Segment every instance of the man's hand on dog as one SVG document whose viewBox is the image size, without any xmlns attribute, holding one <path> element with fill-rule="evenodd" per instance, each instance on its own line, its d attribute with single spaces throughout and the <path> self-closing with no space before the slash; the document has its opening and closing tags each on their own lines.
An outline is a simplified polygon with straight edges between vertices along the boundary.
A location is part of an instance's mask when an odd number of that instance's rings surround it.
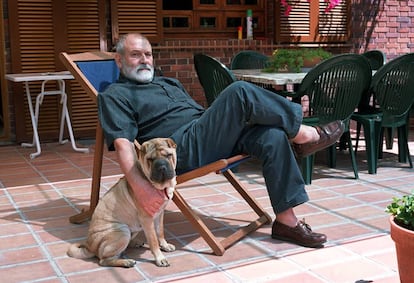
<svg viewBox="0 0 414 283">
<path fill-rule="evenodd" d="M 134 194 L 136 198 L 136 200 L 141 206 L 145 211 L 146 213 L 152 217 L 158 212 L 165 201 L 166 196 L 164 191 L 154 189 L 152 184 L 146 181 L 142 181 L 139 185 L 133 187 Z"/>
<path fill-rule="evenodd" d="M 136 200 L 141 206 L 148 215 L 152 217 L 158 212 L 165 200 L 165 192 L 158 190 L 154 190 L 153 185 L 144 177 L 142 177 L 136 167 L 135 150 L 134 145 L 126 139 L 120 138 L 115 140 L 114 145 L 116 149 L 117 157 L 120 164 L 121 169 L 124 173 L 132 189 L 135 196 Z"/>
</svg>

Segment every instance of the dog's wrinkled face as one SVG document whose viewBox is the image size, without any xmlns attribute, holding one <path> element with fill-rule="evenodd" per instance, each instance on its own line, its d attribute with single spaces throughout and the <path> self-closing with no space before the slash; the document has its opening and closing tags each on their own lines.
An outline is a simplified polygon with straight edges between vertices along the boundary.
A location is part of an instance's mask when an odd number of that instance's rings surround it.
<svg viewBox="0 0 414 283">
<path fill-rule="evenodd" d="M 175 171 L 177 159 L 176 158 L 176 144 L 172 139 L 166 138 L 154 138 L 143 143 L 137 151 L 138 161 L 140 163 L 142 171 L 145 176 L 157 189 L 161 190 L 175 186 L 175 179 L 176 175 Z"/>
</svg>

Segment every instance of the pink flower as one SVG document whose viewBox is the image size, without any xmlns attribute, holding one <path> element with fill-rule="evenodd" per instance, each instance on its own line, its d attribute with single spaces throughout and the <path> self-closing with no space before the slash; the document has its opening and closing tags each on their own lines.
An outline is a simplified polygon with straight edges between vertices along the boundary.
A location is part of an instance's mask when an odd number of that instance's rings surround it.
<svg viewBox="0 0 414 283">
<path fill-rule="evenodd" d="M 284 16 L 289 16 L 290 13 L 292 9 L 292 6 L 289 5 L 285 7 Z"/>
<path fill-rule="evenodd" d="M 284 15 L 288 17 L 292 9 L 292 7 L 289 3 L 289 0 L 280 0 L 281 5 L 284 9 Z M 339 4 L 341 0 L 325 0 L 328 4 L 324 11 L 327 13 L 331 11 L 333 9 Z M 307 2 L 311 2 L 311 0 L 306 0 Z M 300 0 L 295 0 L 298 1 L 302 1 Z M 314 0 L 312 1 L 316 1 L 318 0 Z"/>
<path fill-rule="evenodd" d="M 328 3 L 328 5 L 325 9 L 325 11 L 326 13 L 330 11 L 337 6 L 340 2 L 340 0 L 326 0 L 324 1 Z"/>
</svg>

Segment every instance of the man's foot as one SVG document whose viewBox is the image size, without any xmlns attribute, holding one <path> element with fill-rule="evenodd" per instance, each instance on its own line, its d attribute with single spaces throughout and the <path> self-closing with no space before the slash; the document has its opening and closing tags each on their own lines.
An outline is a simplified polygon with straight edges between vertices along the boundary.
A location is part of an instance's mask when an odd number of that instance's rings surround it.
<svg viewBox="0 0 414 283">
<path fill-rule="evenodd" d="M 340 138 L 344 131 L 344 123 L 339 120 L 327 124 L 319 126 L 314 126 L 319 135 L 319 141 L 311 142 L 300 144 L 293 143 L 293 147 L 295 154 L 298 158 L 303 158 L 332 145 Z"/>
<path fill-rule="evenodd" d="M 290 227 L 275 220 L 272 227 L 272 238 L 281 240 L 289 242 L 300 245 L 305 247 L 316 248 L 323 247 L 323 244 L 328 240 L 325 234 L 318 233 L 312 232 L 311 227 L 302 220 L 297 223 L 296 227 Z"/>
</svg>

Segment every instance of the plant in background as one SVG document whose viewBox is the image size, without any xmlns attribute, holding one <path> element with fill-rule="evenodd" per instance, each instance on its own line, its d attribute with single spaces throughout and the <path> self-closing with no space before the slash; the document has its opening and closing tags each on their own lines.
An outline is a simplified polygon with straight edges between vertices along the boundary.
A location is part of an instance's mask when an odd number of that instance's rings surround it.
<svg viewBox="0 0 414 283">
<path fill-rule="evenodd" d="M 393 198 L 391 203 L 387 206 L 386 211 L 394 217 L 395 223 L 407 229 L 414 231 L 414 192 L 410 193 L 412 194 L 402 196 L 401 198 L 395 197 Z"/>
<path fill-rule="evenodd" d="M 265 72 L 301 72 L 303 67 L 312 67 L 321 61 L 326 59 L 332 57 L 332 53 L 328 52 L 321 48 L 299 48 L 293 49 L 278 49 L 274 50 L 266 66 L 263 70 Z"/>
</svg>

